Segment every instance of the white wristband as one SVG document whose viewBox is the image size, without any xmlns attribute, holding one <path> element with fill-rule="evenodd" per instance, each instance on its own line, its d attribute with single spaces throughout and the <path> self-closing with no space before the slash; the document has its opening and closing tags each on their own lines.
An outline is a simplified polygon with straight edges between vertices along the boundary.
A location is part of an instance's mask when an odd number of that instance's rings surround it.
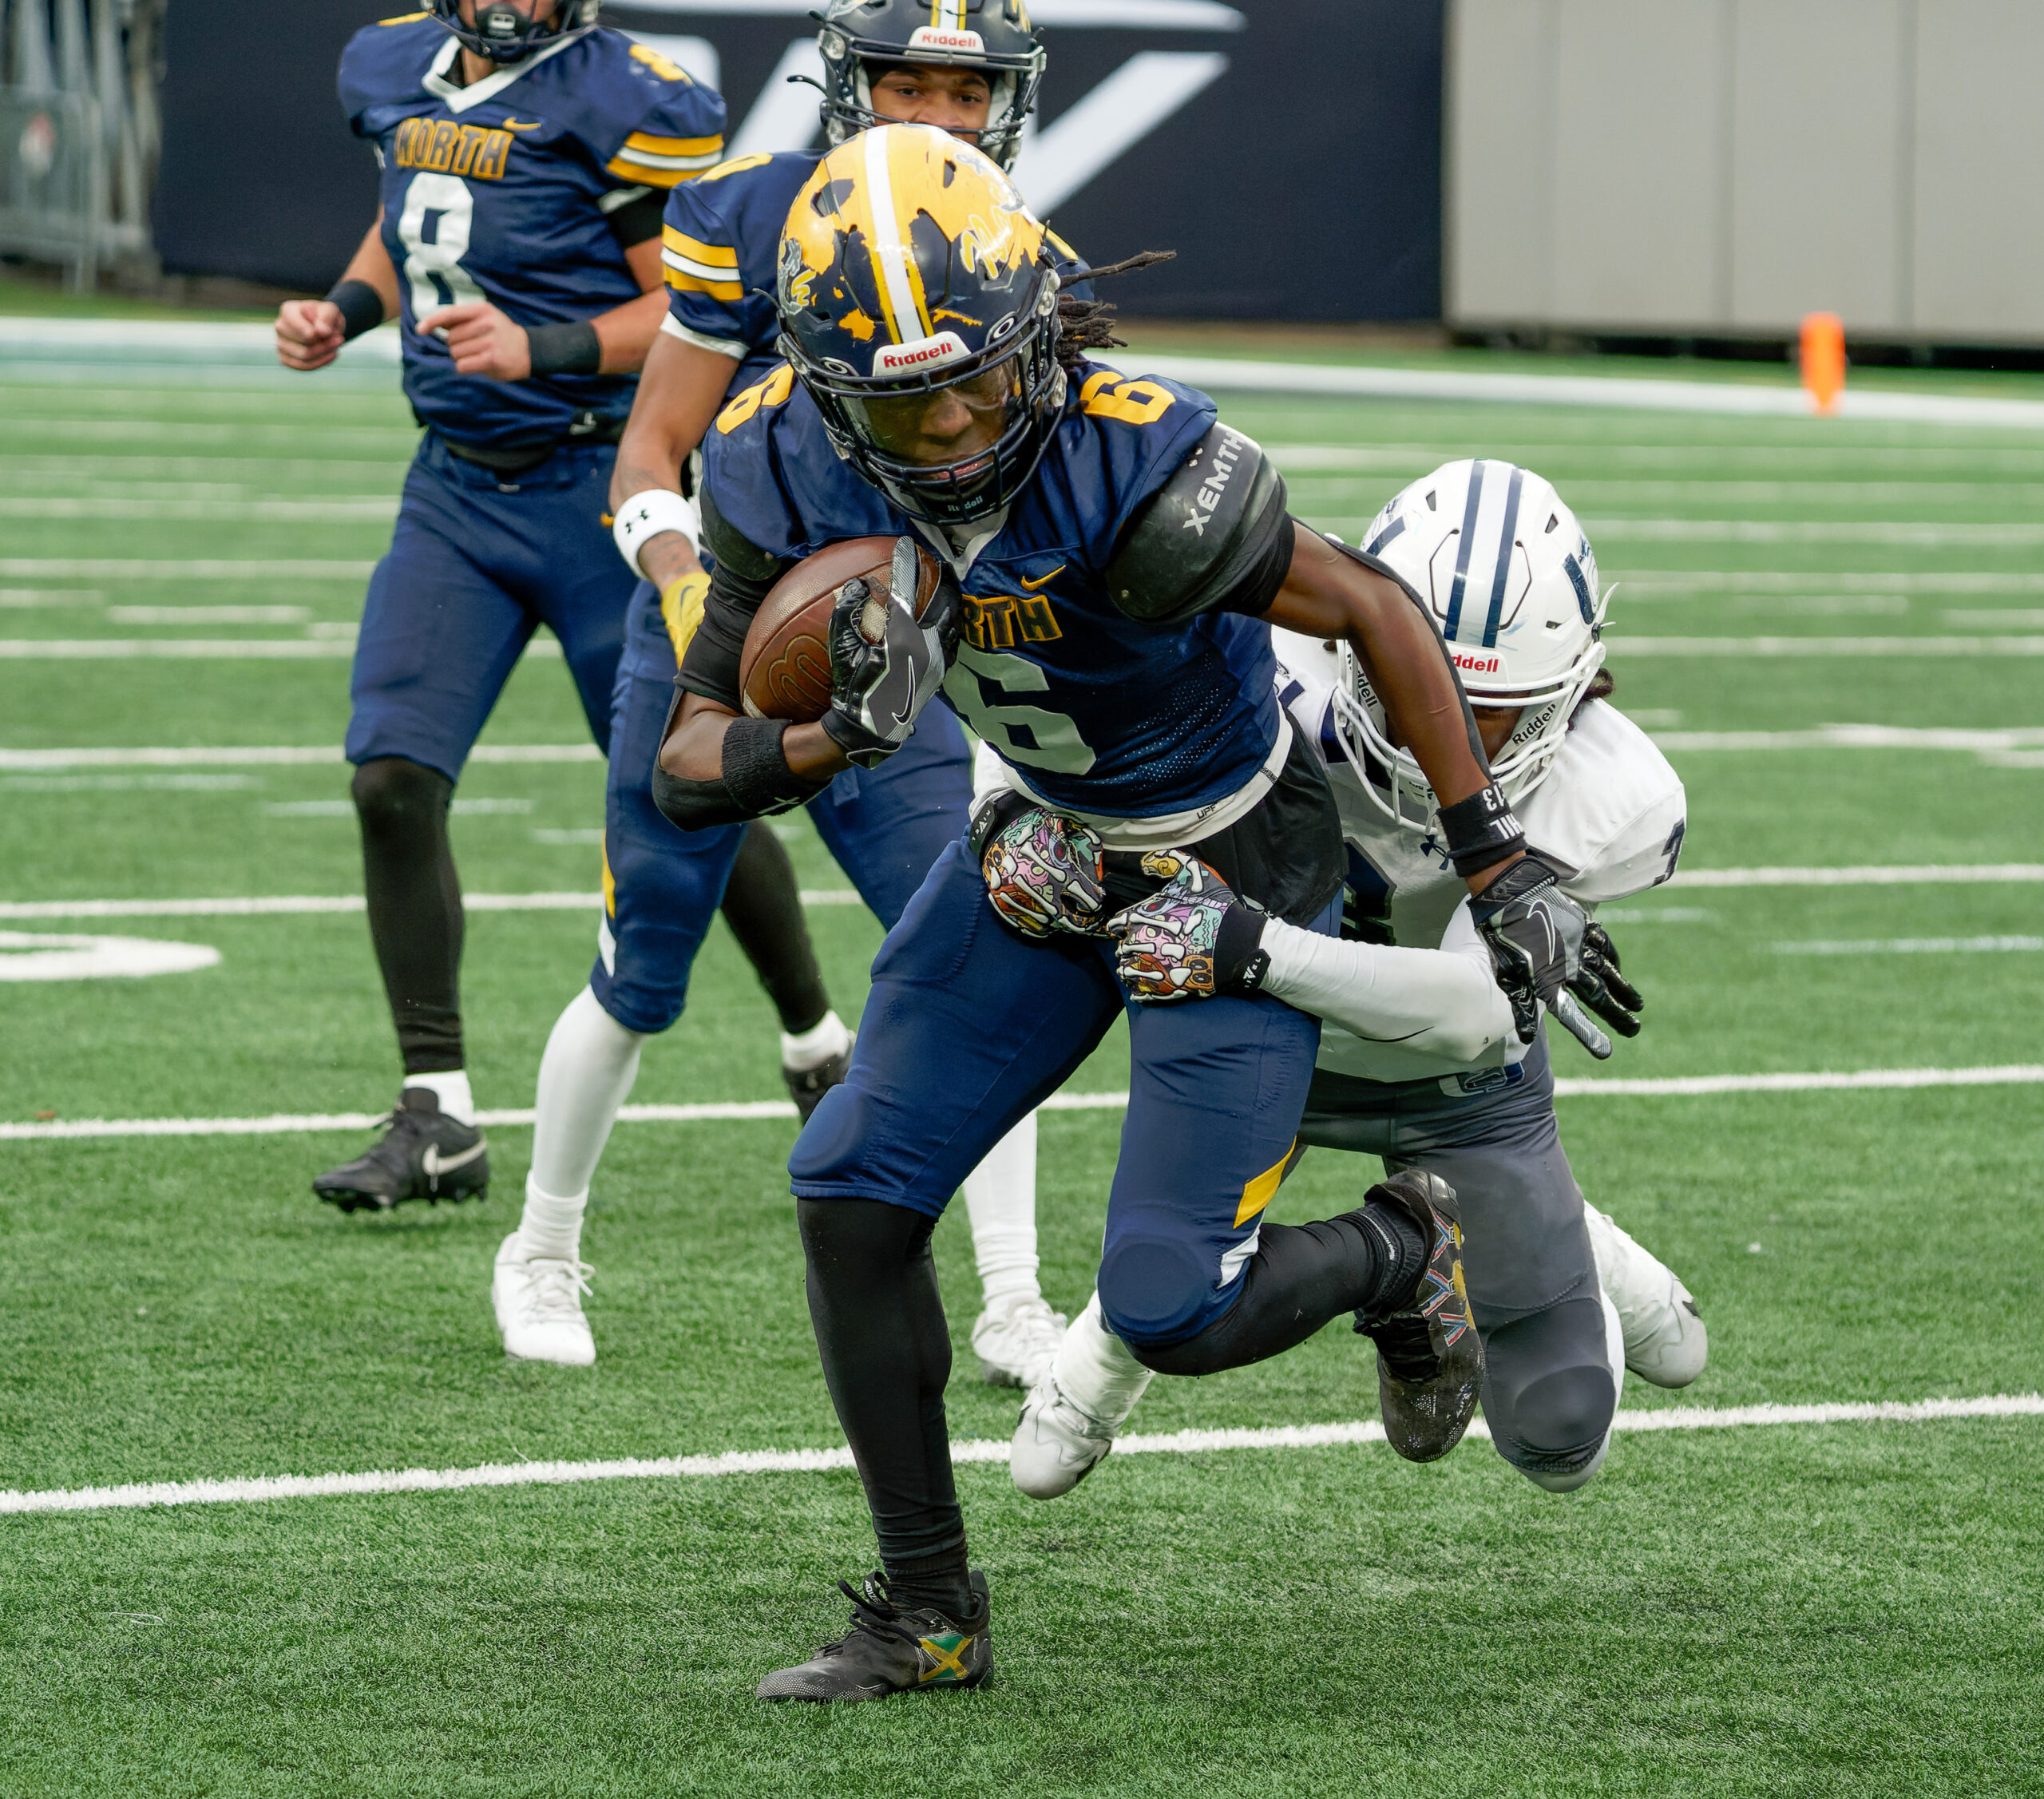
<svg viewBox="0 0 2044 1799">
<path fill-rule="evenodd" d="M 638 557 L 644 545 L 658 534 L 671 531 L 680 533 L 693 549 L 700 529 L 698 509 L 694 501 L 669 488 L 648 489 L 628 497 L 617 507 L 612 530 L 618 551 L 636 576 L 643 576 Z"/>
</svg>

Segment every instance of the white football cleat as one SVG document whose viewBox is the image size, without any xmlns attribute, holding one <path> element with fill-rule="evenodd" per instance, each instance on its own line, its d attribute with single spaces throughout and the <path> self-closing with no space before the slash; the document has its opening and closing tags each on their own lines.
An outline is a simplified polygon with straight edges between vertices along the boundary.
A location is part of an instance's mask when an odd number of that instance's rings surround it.
<svg viewBox="0 0 2044 1799">
<path fill-rule="evenodd" d="M 1013 1484 L 1026 1496 L 1040 1500 L 1052 1499 L 1069 1492 L 1111 1452 L 1113 1432 L 1083 1411 L 1064 1393 L 1053 1377 L 1048 1374 L 1028 1394 L 1011 1444 L 1010 1465 Z"/>
<path fill-rule="evenodd" d="M 1040 1295 L 1018 1295 L 996 1309 L 989 1306 L 978 1316 L 971 1333 L 971 1345 L 980 1360 L 983 1378 L 990 1385 L 1032 1388 L 1048 1373 L 1067 1328 L 1068 1318 L 1053 1311 Z"/>
<path fill-rule="evenodd" d="M 596 1358 L 592 1335 L 582 1310 L 580 1296 L 588 1290 L 589 1265 L 572 1260 L 525 1256 L 519 1232 L 514 1230 L 502 1243 L 496 1258 L 492 1289 L 493 1304 L 507 1355 L 571 1366 L 590 1366 Z"/>
<path fill-rule="evenodd" d="M 1682 1282 L 1611 1219 L 1586 1203 L 1584 1211 L 1602 1288 L 1617 1309 L 1623 1333 L 1626 1366 L 1642 1378 L 1662 1388 L 1681 1388 L 1693 1381 L 1704 1370 L 1708 1356 L 1707 1330 L 1694 1300 Z"/>
</svg>

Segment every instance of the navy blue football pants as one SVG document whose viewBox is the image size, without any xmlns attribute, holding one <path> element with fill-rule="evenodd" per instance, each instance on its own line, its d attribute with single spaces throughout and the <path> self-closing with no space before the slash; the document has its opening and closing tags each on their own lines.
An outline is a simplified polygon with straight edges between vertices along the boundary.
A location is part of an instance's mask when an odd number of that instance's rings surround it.
<svg viewBox="0 0 2044 1799">
<path fill-rule="evenodd" d="M 670 1028 L 683 1009 L 692 963 L 721 902 L 746 826 L 682 832 L 656 810 L 649 790 L 657 751 L 675 695 L 675 655 L 653 587 L 640 582 L 632 601 L 612 703 L 610 762 L 606 794 L 604 908 L 590 986 L 600 1004 L 626 1028 L 649 1035 Z M 824 842 L 882 924 L 892 929 L 942 850 L 964 834 L 971 790 L 969 763 L 960 726 L 947 708 L 931 707 L 907 744 L 877 769 L 843 771 L 806 809 Z"/>
<path fill-rule="evenodd" d="M 1483 1405 L 1496 1450 L 1513 1465 L 1532 1473 L 1573 1473 L 1590 1462 L 1608 1431 L 1618 1396 L 1610 1365 L 1598 1282 L 1583 1216 L 1583 1200 L 1559 1138 L 1545 1032 L 1519 1068 L 1519 1080 L 1473 1094 L 1445 1094 L 1441 1082 L 1371 1083 L 1321 1071 L 1314 1080 L 1300 1132 L 1307 1144 L 1380 1155 L 1388 1172 L 1413 1166 L 1439 1175 L 1456 1191 L 1465 1234 L 1463 1258 L 1472 1310 L 1486 1349 Z"/>
<path fill-rule="evenodd" d="M 879 1201 L 935 1218 L 987 1151 L 1028 1112 L 1058 1089 L 1127 1009 L 1131 1039 L 1130 1099 L 1108 1211 L 1098 1291 L 1109 1329 L 1134 1346 L 1163 1348 L 1191 1339 L 1230 1308 L 1293 1139 L 1311 1080 L 1319 1021 L 1269 998 L 1214 998 L 1169 1008 L 1130 1006 L 1113 970 L 1111 944 L 1069 936 L 1028 941 L 1000 925 L 987 899 L 980 870 L 961 842 L 948 848 L 880 950 L 848 1080 L 827 1094 L 800 1136 L 789 1167 L 798 1199 Z M 1333 929 L 1332 905 L 1317 928 Z"/>
<path fill-rule="evenodd" d="M 633 583 L 602 524 L 616 449 L 603 445 L 566 446 L 534 470 L 508 478 L 455 457 L 436 434 L 426 433 L 408 474 L 390 548 L 371 576 L 354 661 L 346 757 L 358 766 L 379 758 L 401 757 L 458 781 L 467 756 L 526 644 L 542 623 L 558 638 L 596 743 L 608 751 L 611 699 Z"/>
</svg>

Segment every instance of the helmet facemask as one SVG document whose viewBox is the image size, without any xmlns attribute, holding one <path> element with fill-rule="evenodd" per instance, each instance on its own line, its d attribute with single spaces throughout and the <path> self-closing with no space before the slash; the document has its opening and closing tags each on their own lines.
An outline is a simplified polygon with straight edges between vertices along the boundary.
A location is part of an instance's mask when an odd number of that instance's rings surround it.
<svg viewBox="0 0 2044 1799">
<path fill-rule="evenodd" d="M 572 31 L 595 25 L 601 0 L 559 0 L 528 18 L 503 0 L 479 0 L 473 26 L 461 21 L 458 0 L 432 0 L 433 13 L 465 49 L 498 65 L 515 64 L 548 43 Z"/>
</svg>

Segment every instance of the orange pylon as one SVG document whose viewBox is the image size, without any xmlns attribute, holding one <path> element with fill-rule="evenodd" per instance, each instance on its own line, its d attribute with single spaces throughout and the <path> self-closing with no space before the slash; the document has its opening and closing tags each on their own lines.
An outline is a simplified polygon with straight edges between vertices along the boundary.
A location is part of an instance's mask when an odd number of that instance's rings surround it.
<svg viewBox="0 0 2044 1799">
<path fill-rule="evenodd" d="M 1800 359 L 1801 383 L 1811 397 L 1819 414 L 1832 414 L 1845 384 L 1847 363 L 1842 320 L 1836 313 L 1815 312 L 1804 315 L 1800 327 Z"/>
</svg>

